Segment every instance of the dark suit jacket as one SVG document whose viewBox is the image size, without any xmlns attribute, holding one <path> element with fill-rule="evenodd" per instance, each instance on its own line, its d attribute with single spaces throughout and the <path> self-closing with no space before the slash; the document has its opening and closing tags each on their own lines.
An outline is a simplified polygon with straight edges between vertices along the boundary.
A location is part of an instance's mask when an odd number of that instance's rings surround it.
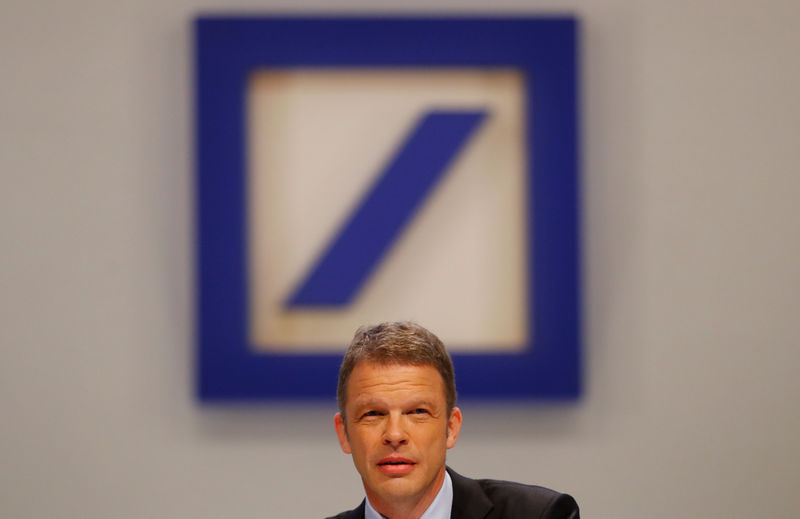
<svg viewBox="0 0 800 519">
<path fill-rule="evenodd" d="M 451 519 L 579 519 L 579 510 L 576 502 L 571 496 L 541 487 L 488 479 L 474 480 L 461 476 L 448 467 L 447 470 L 453 482 L 453 500 Z M 364 519 L 365 504 L 363 500 L 358 508 L 327 519 Z"/>
</svg>

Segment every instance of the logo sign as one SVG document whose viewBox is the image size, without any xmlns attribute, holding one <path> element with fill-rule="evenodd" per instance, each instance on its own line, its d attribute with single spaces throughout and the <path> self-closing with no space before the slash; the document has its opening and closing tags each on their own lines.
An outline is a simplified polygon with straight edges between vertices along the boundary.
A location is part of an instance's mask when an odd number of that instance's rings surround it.
<svg viewBox="0 0 800 519">
<path fill-rule="evenodd" d="M 394 316 L 419 320 L 441 335 L 453 351 L 521 351 L 526 344 L 527 324 L 525 281 L 528 267 L 525 253 L 524 80 L 515 69 L 435 69 L 395 70 L 270 70 L 253 73 L 248 84 L 248 249 L 251 346 L 264 353 L 342 351 L 342 337 L 349 337 L 357 326 Z"/>
<path fill-rule="evenodd" d="M 335 395 L 337 367 L 347 342 L 358 325 L 388 320 L 414 319 L 439 334 L 454 357 L 460 396 L 575 398 L 580 394 L 580 339 L 577 184 L 576 22 L 569 18 L 202 18 L 196 22 L 198 217 L 198 395 L 203 401 Z"/>
</svg>

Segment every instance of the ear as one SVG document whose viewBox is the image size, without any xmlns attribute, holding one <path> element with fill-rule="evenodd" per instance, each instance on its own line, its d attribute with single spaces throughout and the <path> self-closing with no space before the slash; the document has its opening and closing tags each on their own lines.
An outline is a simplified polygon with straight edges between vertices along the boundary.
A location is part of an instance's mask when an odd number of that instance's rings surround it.
<svg viewBox="0 0 800 519">
<path fill-rule="evenodd" d="M 458 407 L 454 407 L 451 412 L 448 420 L 446 445 L 447 449 L 454 447 L 458 438 L 459 433 L 462 422 L 462 413 Z"/>
<path fill-rule="evenodd" d="M 337 412 L 334 417 L 334 423 L 340 446 L 343 452 L 347 454 L 353 454 L 347 437 L 346 427 L 341 413 Z"/>
</svg>

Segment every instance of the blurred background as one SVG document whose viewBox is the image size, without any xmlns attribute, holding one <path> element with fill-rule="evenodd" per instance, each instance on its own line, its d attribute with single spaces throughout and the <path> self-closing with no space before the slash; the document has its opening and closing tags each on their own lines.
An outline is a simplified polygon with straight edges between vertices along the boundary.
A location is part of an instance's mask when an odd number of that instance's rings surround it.
<svg viewBox="0 0 800 519">
<path fill-rule="evenodd" d="M 582 62 L 585 397 L 572 405 L 461 402 L 466 423 L 448 462 L 465 476 L 505 478 L 550 486 L 576 495 L 586 518 L 653 517 L 798 517 L 800 475 L 800 344 L 800 210 L 799 206 L 800 70 L 800 3 L 779 0 L 722 2 L 605 0 L 557 2 L 499 0 L 491 14 L 574 13 L 582 20 Z M 0 516 L 12 518 L 321 517 L 355 506 L 364 494 L 349 458 L 339 451 L 332 425 L 335 401 L 202 408 L 193 398 L 193 99 L 191 21 L 199 12 L 486 14 L 484 2 L 247 1 L 230 4 L 192 0 L 0 2 L 0 404 Z"/>
</svg>

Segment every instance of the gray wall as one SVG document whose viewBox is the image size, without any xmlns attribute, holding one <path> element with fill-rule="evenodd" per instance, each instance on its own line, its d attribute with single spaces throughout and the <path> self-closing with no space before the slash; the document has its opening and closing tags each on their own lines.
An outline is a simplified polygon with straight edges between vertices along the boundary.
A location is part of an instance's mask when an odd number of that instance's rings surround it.
<svg viewBox="0 0 800 519">
<path fill-rule="evenodd" d="M 569 7 L 583 19 L 583 122 L 587 394 L 572 406 L 463 404 L 466 425 L 449 461 L 462 473 L 537 482 L 574 493 L 588 518 L 653 517 L 797 517 L 800 456 L 798 312 L 800 305 L 800 174 L 800 67 L 800 8 L 795 1 L 729 2 L 603 0 L 541 3 L 505 0 L 496 11 L 541 13 Z M 210 409 L 199 407 L 191 397 L 193 262 L 190 20 L 199 10 L 223 8 L 221 1 L 0 2 L 0 291 L 0 516 L 13 518 L 318 517 L 356 504 L 362 492 L 348 457 L 340 453 L 332 429 L 333 402 Z M 376 10 L 372 2 L 264 2 L 237 3 L 249 13 L 297 9 Z M 480 11 L 484 2 L 379 2 L 381 9 L 443 12 Z"/>
</svg>

